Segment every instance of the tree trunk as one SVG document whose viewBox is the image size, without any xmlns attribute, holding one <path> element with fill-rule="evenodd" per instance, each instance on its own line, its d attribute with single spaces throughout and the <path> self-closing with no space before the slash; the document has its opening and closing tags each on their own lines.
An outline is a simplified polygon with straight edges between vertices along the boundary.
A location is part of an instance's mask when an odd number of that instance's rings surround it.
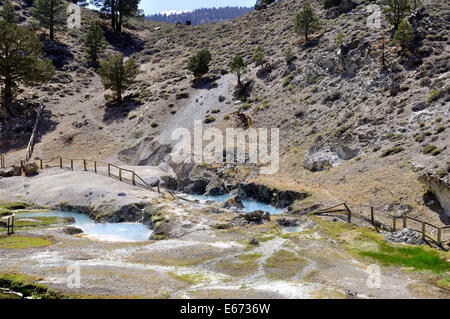
<svg viewBox="0 0 450 319">
<path fill-rule="evenodd" d="M 241 76 L 239 68 L 237 71 L 238 83 L 238 85 L 241 86 Z"/>
<path fill-rule="evenodd" d="M 117 10 L 118 16 L 117 28 L 117 32 L 121 33 L 122 32 L 123 16 L 123 7 L 122 0 L 118 0 L 118 6 Z"/>
<path fill-rule="evenodd" d="M 111 25 L 114 31 L 117 27 L 116 23 L 117 21 L 117 15 L 116 17 L 117 11 L 115 0 L 112 0 L 111 3 Z"/>
<path fill-rule="evenodd" d="M 5 80 L 4 97 L 5 107 L 6 113 L 9 113 L 9 106 L 12 102 L 12 81 L 11 81 L 8 76 Z"/>
</svg>

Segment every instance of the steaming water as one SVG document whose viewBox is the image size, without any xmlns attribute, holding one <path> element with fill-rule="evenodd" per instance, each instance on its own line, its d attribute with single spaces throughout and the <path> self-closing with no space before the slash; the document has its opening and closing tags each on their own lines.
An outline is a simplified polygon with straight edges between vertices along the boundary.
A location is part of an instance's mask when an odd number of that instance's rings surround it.
<svg viewBox="0 0 450 319">
<path fill-rule="evenodd" d="M 245 212 L 252 212 L 258 210 L 266 211 L 273 215 L 282 214 L 284 209 L 280 208 L 277 208 L 268 204 L 261 202 L 249 199 L 244 199 L 242 200 L 244 207 Z M 191 195 L 191 198 L 202 201 L 206 201 L 209 200 L 221 203 L 234 196 L 230 194 L 225 194 L 223 195 L 214 196 L 196 195 Z"/>
<path fill-rule="evenodd" d="M 73 212 L 50 211 L 48 212 L 42 212 L 22 213 L 18 214 L 18 217 L 26 217 L 30 218 L 35 217 L 73 217 L 75 220 L 74 226 L 83 230 L 84 233 L 90 238 L 103 241 L 122 242 L 132 242 L 147 241 L 152 231 L 148 229 L 143 224 L 137 223 L 96 223 L 86 215 Z"/>
</svg>

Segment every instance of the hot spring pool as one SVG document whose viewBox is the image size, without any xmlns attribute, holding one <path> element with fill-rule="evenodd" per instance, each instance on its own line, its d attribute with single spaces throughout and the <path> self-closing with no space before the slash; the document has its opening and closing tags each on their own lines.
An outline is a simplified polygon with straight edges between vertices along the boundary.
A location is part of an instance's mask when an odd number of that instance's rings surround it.
<svg viewBox="0 0 450 319">
<path fill-rule="evenodd" d="M 152 231 L 148 229 L 145 225 L 138 223 L 96 223 L 86 215 L 74 212 L 52 211 L 46 212 L 37 212 L 21 213 L 17 214 L 17 218 L 25 217 L 29 218 L 38 217 L 74 217 L 75 222 L 72 226 L 82 229 L 85 234 L 90 238 L 104 241 L 121 242 L 132 242 L 147 241 Z"/>
<path fill-rule="evenodd" d="M 283 214 L 284 209 L 275 207 L 271 205 L 254 200 L 248 199 L 244 199 L 242 200 L 244 207 L 245 212 L 252 212 L 258 210 L 262 210 L 268 212 L 272 215 Z M 225 201 L 230 198 L 234 197 L 234 195 L 228 194 L 215 196 L 195 195 L 190 195 L 191 198 L 196 200 L 205 201 L 209 200 L 221 203 Z"/>
</svg>

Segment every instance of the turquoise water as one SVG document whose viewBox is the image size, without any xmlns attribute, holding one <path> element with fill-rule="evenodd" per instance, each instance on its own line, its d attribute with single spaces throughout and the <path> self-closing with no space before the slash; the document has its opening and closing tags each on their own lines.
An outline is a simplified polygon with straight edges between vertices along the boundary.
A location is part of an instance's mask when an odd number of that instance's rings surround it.
<svg viewBox="0 0 450 319">
<path fill-rule="evenodd" d="M 21 217 L 73 217 L 75 220 L 74 226 L 83 230 L 84 233 L 90 238 L 104 241 L 125 242 L 130 242 L 147 241 L 152 231 L 148 229 L 143 224 L 137 223 L 96 223 L 86 215 L 73 212 L 51 211 L 47 212 L 39 212 L 21 213 L 16 216 Z"/>
<path fill-rule="evenodd" d="M 245 212 L 252 212 L 258 210 L 262 210 L 268 212 L 273 215 L 282 214 L 284 210 L 281 208 L 277 208 L 268 204 L 260 202 L 255 200 L 247 199 L 242 200 L 244 207 Z M 234 197 L 234 195 L 228 194 L 215 196 L 195 195 L 191 195 L 191 198 L 198 200 L 204 201 L 209 200 L 221 203 L 225 201 L 230 198 Z"/>
</svg>

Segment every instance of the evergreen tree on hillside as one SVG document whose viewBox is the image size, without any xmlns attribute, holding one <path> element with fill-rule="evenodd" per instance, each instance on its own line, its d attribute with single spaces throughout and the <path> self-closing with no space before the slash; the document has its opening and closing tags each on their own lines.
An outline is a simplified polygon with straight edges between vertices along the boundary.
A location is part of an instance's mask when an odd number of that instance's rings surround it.
<svg viewBox="0 0 450 319">
<path fill-rule="evenodd" d="M 17 23 L 18 20 L 15 14 L 15 9 L 13 4 L 8 0 L 6 0 L 3 5 L 1 16 L 3 20 L 9 23 Z"/>
<path fill-rule="evenodd" d="M 397 30 L 399 25 L 402 21 L 407 15 L 409 13 L 411 5 L 409 0 L 387 0 L 388 7 L 384 9 L 384 12 L 386 16 L 387 21 L 394 26 L 394 30 Z"/>
<path fill-rule="evenodd" d="M 38 20 L 43 27 L 49 29 L 50 35 L 50 39 L 54 41 L 54 32 L 59 26 L 66 25 L 68 16 L 67 11 L 67 2 L 60 0 L 35 0 L 35 6 L 33 9 L 33 13 L 34 17 Z"/>
<path fill-rule="evenodd" d="M 139 12 L 139 6 L 140 0 L 92 0 L 91 3 L 100 8 L 101 12 L 109 17 L 111 21 L 111 26 L 114 30 L 118 32 L 122 32 L 122 28 L 125 18 L 130 17 L 135 17 Z"/>
<path fill-rule="evenodd" d="M 410 23 L 407 22 L 409 21 L 403 20 L 399 25 L 397 30 L 394 35 L 394 43 L 399 44 L 404 50 L 410 48 L 414 40 L 414 32 L 413 28 Z"/>
<path fill-rule="evenodd" d="M 238 86 L 240 86 L 242 85 L 241 80 L 241 74 L 245 72 L 247 65 L 241 56 L 237 55 L 232 61 L 230 65 L 231 72 L 236 72 L 238 79 Z"/>
<path fill-rule="evenodd" d="M 298 13 L 295 20 L 294 31 L 299 34 L 303 34 L 305 37 L 305 41 L 308 42 L 308 35 L 309 35 L 320 28 L 320 21 L 318 17 L 315 13 L 309 2 L 306 2 L 303 7 L 302 11 Z"/>
<path fill-rule="evenodd" d="M 255 62 L 256 66 L 263 66 L 265 62 L 265 57 L 263 49 L 261 46 L 258 46 L 255 51 L 253 57 L 253 61 Z"/>
<path fill-rule="evenodd" d="M 264 8 L 273 3 L 277 1 L 275 0 L 257 0 L 255 6 L 254 5 L 255 10 L 259 10 Z"/>
<path fill-rule="evenodd" d="M 210 52 L 206 49 L 201 49 L 197 54 L 192 57 L 191 58 L 188 65 L 188 70 L 189 70 L 193 73 L 195 78 L 199 78 L 205 74 L 209 72 L 209 64 L 212 58 Z"/>
<path fill-rule="evenodd" d="M 13 23 L 9 23 L 4 19 L 0 21 L 0 83 L 2 87 L 3 106 L 0 109 L 2 115 L 15 113 L 11 106 L 15 90 L 19 84 L 27 86 L 32 86 L 41 83 L 47 83 L 54 73 L 54 67 L 49 59 L 43 59 L 42 44 L 39 40 L 34 32 L 25 27 Z"/>
<path fill-rule="evenodd" d="M 116 102 L 120 103 L 122 100 L 122 96 L 125 91 L 134 83 L 136 77 L 139 73 L 139 68 L 134 59 L 132 58 L 128 59 L 126 63 L 124 63 L 124 56 L 121 54 L 117 55 L 111 55 L 107 60 L 101 61 L 100 66 L 99 74 L 101 78 L 102 83 L 105 89 L 109 89 L 113 91 L 115 95 Z"/>
<path fill-rule="evenodd" d="M 84 39 L 84 45 L 91 61 L 96 64 L 98 59 L 98 55 L 104 51 L 106 47 L 106 42 L 102 28 L 98 22 L 93 22 L 90 26 L 87 34 Z"/>
</svg>

